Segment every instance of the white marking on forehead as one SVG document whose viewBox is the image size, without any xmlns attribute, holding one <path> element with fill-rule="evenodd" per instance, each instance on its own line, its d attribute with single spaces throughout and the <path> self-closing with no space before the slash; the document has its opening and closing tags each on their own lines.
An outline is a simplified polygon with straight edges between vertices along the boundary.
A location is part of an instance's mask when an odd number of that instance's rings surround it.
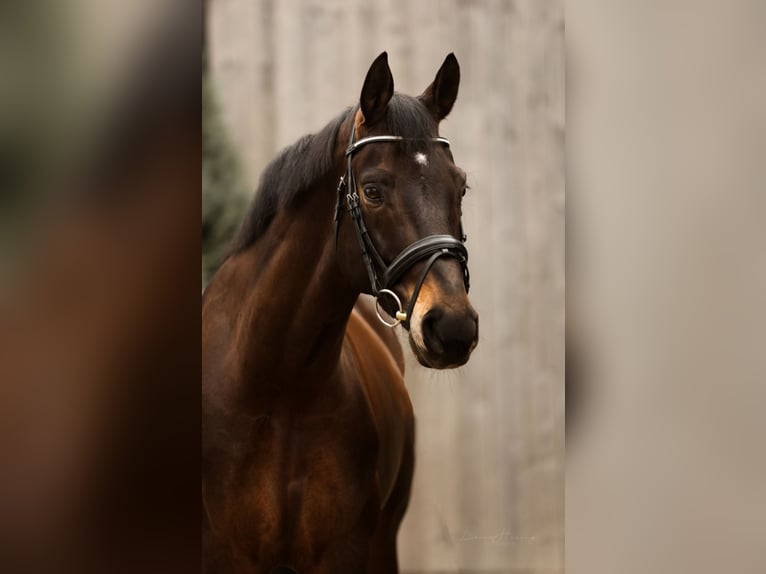
<svg viewBox="0 0 766 574">
<path fill-rule="evenodd" d="M 415 161 L 422 166 L 427 166 L 428 164 L 428 160 L 427 156 L 423 153 L 419 152 L 417 152 L 414 156 Z"/>
</svg>

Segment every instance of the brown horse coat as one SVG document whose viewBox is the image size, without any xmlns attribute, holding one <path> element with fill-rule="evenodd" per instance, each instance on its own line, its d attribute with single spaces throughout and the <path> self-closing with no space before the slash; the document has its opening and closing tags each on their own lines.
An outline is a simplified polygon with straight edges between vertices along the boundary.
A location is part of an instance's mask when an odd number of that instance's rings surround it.
<svg viewBox="0 0 766 574">
<path fill-rule="evenodd" d="M 404 359 L 396 334 L 377 320 L 371 298 L 360 294 L 370 287 L 349 216 L 341 221 L 337 243 L 333 226 L 339 178 L 346 172 L 345 149 L 353 128 L 359 137 L 396 132 L 403 144 L 364 148 L 354 160 L 364 190 L 363 211 L 383 257 L 390 259 L 419 236 L 438 234 L 460 235 L 460 200 L 465 191 L 465 175 L 442 144 L 432 144 L 440 121 L 449 112 L 456 96 L 459 71 L 454 56 L 450 54 L 431 85 L 419 99 L 393 94 L 393 81 L 384 52 L 372 65 L 364 84 L 358 109 L 345 112 L 320 132 L 304 138 L 280 154 L 264 171 L 258 193 L 232 251 L 202 296 L 203 479 L 202 484 L 203 561 L 207 572 L 346 574 L 398 572 L 395 537 L 408 503 L 414 463 L 414 416 L 403 379 Z M 465 363 L 478 338 L 478 317 L 468 302 L 460 264 L 447 257 L 433 265 L 414 308 L 409 340 L 419 360 L 428 366 L 449 367 Z M 394 287 L 404 301 L 413 293 L 419 267 L 415 264 Z M 419 155 L 429 154 L 428 162 L 414 156 L 408 145 L 418 145 Z"/>
</svg>

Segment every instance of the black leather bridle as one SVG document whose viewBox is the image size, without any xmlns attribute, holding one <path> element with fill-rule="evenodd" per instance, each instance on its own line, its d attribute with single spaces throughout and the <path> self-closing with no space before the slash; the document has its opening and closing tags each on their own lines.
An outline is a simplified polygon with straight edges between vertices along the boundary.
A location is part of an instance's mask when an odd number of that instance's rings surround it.
<svg viewBox="0 0 766 574">
<path fill-rule="evenodd" d="M 409 321 L 422 285 L 430 269 L 439 257 L 452 256 L 461 264 L 466 292 L 469 290 L 468 252 L 464 244 L 466 237 L 463 233 L 462 220 L 460 226 L 460 239 L 445 234 L 433 235 L 417 240 L 402 250 L 390 264 L 386 264 L 377 250 L 365 225 L 352 166 L 353 155 L 364 146 L 373 143 L 402 141 L 403 137 L 390 135 L 372 136 L 355 141 L 355 126 L 352 126 L 349 145 L 345 153 L 347 160 L 347 170 L 345 175 L 341 177 L 337 190 L 338 195 L 334 220 L 336 249 L 344 199 L 349 213 L 356 229 L 362 257 L 366 267 L 376 304 L 376 311 L 381 322 L 390 327 L 395 327 L 398 323 Z M 405 314 L 399 298 L 391 289 L 408 269 L 423 259 L 427 260 L 422 270 Z M 381 315 L 378 297 L 383 294 L 391 297 L 399 307 L 393 322 L 389 322 Z M 449 146 L 449 140 L 437 136 L 432 141 Z M 382 275 L 378 275 L 376 267 L 382 271 Z"/>
</svg>

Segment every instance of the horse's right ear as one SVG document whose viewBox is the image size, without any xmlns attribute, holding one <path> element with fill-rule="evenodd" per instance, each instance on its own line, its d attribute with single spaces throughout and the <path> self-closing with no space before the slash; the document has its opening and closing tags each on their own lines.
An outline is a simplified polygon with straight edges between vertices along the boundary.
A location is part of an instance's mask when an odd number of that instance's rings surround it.
<svg viewBox="0 0 766 574">
<path fill-rule="evenodd" d="M 418 98 L 430 111 L 437 123 L 444 119 L 448 115 L 452 108 L 457 97 L 460 80 L 460 70 L 459 65 L 454 53 L 450 53 L 447 57 L 438 71 L 434 80 Z"/>
<path fill-rule="evenodd" d="M 386 108 L 394 92 L 393 78 L 387 60 L 387 52 L 384 51 L 373 61 L 365 79 L 360 98 L 360 108 L 366 124 L 373 124 L 384 116 Z"/>
</svg>

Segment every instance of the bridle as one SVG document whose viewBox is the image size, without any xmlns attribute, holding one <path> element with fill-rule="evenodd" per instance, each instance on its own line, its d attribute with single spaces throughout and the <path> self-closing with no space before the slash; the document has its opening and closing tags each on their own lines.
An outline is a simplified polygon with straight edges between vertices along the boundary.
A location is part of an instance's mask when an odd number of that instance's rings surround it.
<svg viewBox="0 0 766 574">
<path fill-rule="evenodd" d="M 468 253 L 464 244 L 467 237 L 463 234 L 462 220 L 460 224 L 460 239 L 444 234 L 427 236 L 414 242 L 402 250 L 390 264 L 386 264 L 377 250 L 367 229 L 362 216 L 360 200 L 352 167 L 352 156 L 364 146 L 373 143 L 402 141 L 403 137 L 390 135 L 371 136 L 355 141 L 355 126 L 352 126 L 348 147 L 345 153 L 347 160 L 347 171 L 340 179 L 337 190 L 338 195 L 334 219 L 336 250 L 344 199 L 352 221 L 356 230 L 362 256 L 370 281 L 372 293 L 375 298 L 377 316 L 386 326 L 393 327 L 400 323 L 409 321 L 422 285 L 430 269 L 439 257 L 452 256 L 461 264 L 466 293 L 469 289 Z M 426 262 L 421 272 L 406 312 L 403 311 L 401 300 L 391 289 L 412 266 L 425 258 Z M 381 315 L 379 300 L 380 295 L 386 295 L 392 298 L 398 307 L 393 321 L 389 322 Z M 432 141 L 448 146 L 449 142 L 446 138 L 436 137 Z M 375 266 L 383 272 L 379 277 Z"/>
</svg>

